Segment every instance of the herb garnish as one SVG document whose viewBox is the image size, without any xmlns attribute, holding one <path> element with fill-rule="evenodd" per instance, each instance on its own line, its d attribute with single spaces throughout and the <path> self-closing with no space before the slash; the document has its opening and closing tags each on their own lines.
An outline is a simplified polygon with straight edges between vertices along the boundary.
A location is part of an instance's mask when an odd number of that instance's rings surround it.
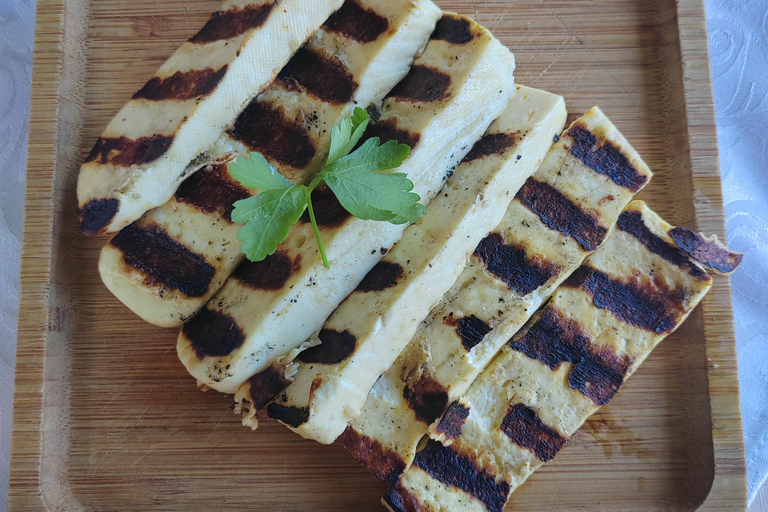
<svg viewBox="0 0 768 512">
<path fill-rule="evenodd" d="M 352 116 L 342 120 L 340 124 L 332 129 L 331 142 L 328 158 L 322 171 L 307 185 L 295 185 L 273 168 L 260 153 L 251 153 L 250 160 L 240 157 L 230 165 L 230 175 L 245 187 L 259 189 L 261 194 L 235 202 L 232 221 L 245 225 L 238 231 L 238 238 L 242 243 L 242 251 L 250 261 L 261 261 L 275 252 L 277 245 L 287 238 L 290 227 L 298 221 L 307 209 L 324 265 L 330 268 L 316 220 L 311 195 L 314 190 L 323 183 L 333 192 L 341 205 L 351 214 L 363 220 L 387 221 L 396 224 L 415 222 L 426 213 L 426 208 L 419 203 L 420 197 L 412 192 L 413 184 L 404 173 L 385 173 L 381 172 L 399 167 L 410 153 L 410 146 L 392 141 L 381 144 L 378 137 L 369 138 L 356 151 L 352 151 L 362 137 L 370 121 L 368 112 L 356 107 Z"/>
</svg>

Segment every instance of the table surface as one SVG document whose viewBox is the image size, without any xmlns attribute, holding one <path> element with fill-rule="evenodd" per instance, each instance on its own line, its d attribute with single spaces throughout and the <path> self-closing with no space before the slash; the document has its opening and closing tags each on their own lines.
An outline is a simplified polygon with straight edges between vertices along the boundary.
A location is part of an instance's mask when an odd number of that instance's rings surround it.
<svg viewBox="0 0 768 512">
<path fill-rule="evenodd" d="M 768 0 L 706 0 L 708 27 L 728 238 L 731 249 L 745 253 L 744 263 L 732 279 L 739 372 L 751 505 L 750 512 L 768 511 L 768 486 L 761 487 L 768 473 L 768 293 L 768 180 L 764 180 L 768 167 L 768 68 Z M 8 472 L 12 410 L 13 381 L 19 289 L 19 267 L 23 226 L 23 205 L 35 0 L 0 0 L 0 169 L 0 270 L 0 423 L 0 510 L 7 509 Z"/>
</svg>

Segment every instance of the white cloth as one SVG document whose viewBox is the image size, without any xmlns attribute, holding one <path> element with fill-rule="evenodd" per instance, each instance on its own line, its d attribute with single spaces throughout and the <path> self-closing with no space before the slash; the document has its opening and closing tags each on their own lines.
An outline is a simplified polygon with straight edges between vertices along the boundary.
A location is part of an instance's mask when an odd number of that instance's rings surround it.
<svg viewBox="0 0 768 512">
<path fill-rule="evenodd" d="M 751 501 L 768 475 L 768 0 L 707 0 L 706 5 L 717 122 L 727 230 L 730 248 L 745 253 L 742 267 L 733 275 L 732 285 L 743 421 L 750 494 Z"/>
<path fill-rule="evenodd" d="M 709 30 L 729 242 L 734 250 L 745 252 L 744 265 L 733 277 L 733 294 L 750 492 L 751 499 L 768 474 L 768 136 L 768 0 L 707 0 Z M 23 220 L 23 202 L 29 93 L 31 80 L 32 44 L 34 24 L 34 0 L 0 0 L 0 341 L 0 506 L 0 510 L 7 510 L 7 478 L 10 440 L 13 374 L 18 306 L 18 272 Z"/>
</svg>

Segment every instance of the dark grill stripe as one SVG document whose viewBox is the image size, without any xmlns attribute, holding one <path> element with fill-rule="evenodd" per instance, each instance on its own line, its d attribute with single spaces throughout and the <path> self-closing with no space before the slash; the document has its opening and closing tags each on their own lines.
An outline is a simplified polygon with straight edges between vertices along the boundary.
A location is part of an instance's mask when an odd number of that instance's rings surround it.
<svg viewBox="0 0 768 512">
<path fill-rule="evenodd" d="M 426 508 L 424 508 L 416 497 L 398 481 L 396 484 L 387 491 L 383 499 L 388 506 L 395 512 L 426 512 Z"/>
<path fill-rule="evenodd" d="M 265 157 L 298 169 L 303 169 L 311 162 L 316 153 L 314 144 L 303 124 L 288 119 L 283 108 L 267 103 L 254 100 L 238 117 L 230 133 L 232 137 L 247 145 L 251 150 L 261 152 Z"/>
<path fill-rule="evenodd" d="M 516 134 L 497 133 L 495 134 L 486 134 L 476 143 L 462 161 L 464 163 L 473 161 L 482 157 L 494 154 L 500 154 L 515 144 L 517 140 Z"/>
<path fill-rule="evenodd" d="M 465 44 L 471 41 L 475 37 L 470 28 L 470 22 L 465 18 L 455 17 L 446 13 L 438 22 L 431 36 L 431 40 L 442 40 L 454 44 Z"/>
<path fill-rule="evenodd" d="M 315 213 L 317 223 L 320 227 L 329 228 L 334 228 L 343 225 L 347 220 L 351 218 L 351 214 L 342 206 L 335 195 L 327 186 L 323 184 L 312 192 L 312 201 Z M 306 224 L 310 224 L 310 217 L 307 210 L 301 217 L 301 221 Z"/>
<path fill-rule="evenodd" d="M 608 275 L 584 264 L 565 281 L 564 286 L 579 288 L 592 296 L 595 306 L 609 311 L 621 320 L 631 325 L 659 334 L 670 333 L 677 325 L 684 314 L 683 303 L 686 298 L 686 292 L 682 289 L 670 290 L 661 282 L 650 279 L 646 282 L 635 281 L 628 283 L 613 279 Z"/>
<path fill-rule="evenodd" d="M 457 319 L 457 332 L 462 341 L 462 344 L 467 351 L 471 351 L 476 346 L 483 341 L 484 337 L 492 330 L 488 324 L 474 315 Z"/>
<path fill-rule="evenodd" d="M 448 95 L 447 91 L 451 83 L 451 77 L 431 67 L 420 65 L 413 65 L 407 76 L 389 93 L 387 97 L 393 97 L 401 100 L 417 102 L 432 102 L 444 99 Z"/>
<path fill-rule="evenodd" d="M 601 174 L 607 176 L 616 184 L 632 191 L 637 192 L 647 184 L 649 177 L 641 174 L 635 169 L 621 150 L 609 141 L 600 139 L 581 124 L 575 124 L 569 129 L 568 134 L 573 140 L 573 145 L 570 149 L 571 153 L 584 163 L 588 167 Z"/>
<path fill-rule="evenodd" d="M 367 43 L 375 41 L 379 36 L 387 30 L 389 24 L 387 18 L 381 16 L 371 9 L 365 9 L 353 0 L 347 0 L 340 9 L 333 14 L 326 22 L 323 26 L 328 30 L 341 34 L 349 38 L 362 43 Z"/>
<path fill-rule="evenodd" d="M 112 221 L 116 215 L 120 205 L 120 201 L 115 198 L 110 198 L 106 199 L 94 199 L 87 202 L 78 212 L 81 222 L 80 227 L 82 232 L 89 235 L 101 233 Z"/>
<path fill-rule="evenodd" d="M 300 261 L 293 262 L 287 254 L 283 252 L 276 252 L 259 262 L 243 261 L 236 269 L 232 275 L 244 285 L 255 290 L 280 290 L 285 286 L 287 281 L 292 273 L 300 269 Z"/>
<path fill-rule="evenodd" d="M 548 227 L 574 239 L 585 251 L 594 251 L 603 241 L 607 233 L 607 229 L 599 224 L 597 220 L 571 201 L 555 188 L 547 183 L 538 181 L 533 178 L 529 178 L 515 197 L 525 206 L 536 215 Z"/>
<path fill-rule="evenodd" d="M 116 165 L 128 166 L 145 164 L 160 158 L 170 148 L 175 136 L 152 135 L 135 139 L 130 139 L 126 137 L 108 138 L 99 138 L 84 162 L 96 162 L 102 164 L 112 163 Z"/>
<path fill-rule="evenodd" d="M 689 258 L 679 249 L 671 245 L 656 235 L 652 233 L 648 227 L 644 223 L 641 212 L 628 210 L 622 213 L 619 218 L 617 224 L 618 228 L 634 237 L 650 251 L 660 256 L 667 261 L 675 265 L 692 276 L 700 280 L 709 280 L 708 274 L 702 269 L 689 260 Z"/>
<path fill-rule="evenodd" d="M 539 460 L 546 462 L 554 458 L 566 443 L 567 438 L 562 436 L 556 431 L 543 423 L 535 410 L 523 404 L 512 404 L 504 418 L 500 429 L 516 444 L 533 452 Z"/>
<path fill-rule="evenodd" d="M 510 347 L 525 354 L 529 357 L 540 361 L 555 370 L 564 362 L 572 363 L 569 378 L 569 386 L 579 391 L 598 405 L 603 405 L 609 402 L 623 383 L 624 377 L 632 361 L 626 356 L 620 357 L 608 348 L 596 348 L 589 336 L 577 322 L 567 318 L 554 307 L 548 306 L 544 311 L 524 333 L 513 338 L 509 343 Z"/>
<path fill-rule="evenodd" d="M 507 245 L 500 234 L 492 233 L 481 242 L 474 253 L 485 266 L 490 273 L 507 284 L 508 288 L 517 292 L 521 295 L 525 296 L 542 286 L 561 272 L 562 268 L 535 255 L 529 258 L 525 247 L 513 244 Z"/>
<path fill-rule="evenodd" d="M 366 275 L 358 286 L 356 291 L 363 292 L 367 292 L 380 291 L 395 286 L 404 273 L 403 267 L 399 264 L 386 261 L 381 261 Z"/>
<path fill-rule="evenodd" d="M 451 404 L 444 416 L 437 425 L 436 432 L 443 435 L 447 439 L 456 439 L 461 435 L 464 424 L 469 415 L 470 411 L 468 407 L 457 401 Z"/>
<path fill-rule="evenodd" d="M 735 253 L 729 251 L 717 241 L 711 241 L 704 238 L 700 235 L 687 228 L 677 227 L 669 231 L 669 234 L 673 239 L 679 248 L 691 257 L 708 268 L 727 274 L 733 272 L 740 265 L 743 258 L 743 254 Z"/>
<path fill-rule="evenodd" d="M 414 134 L 398 128 L 398 123 L 394 117 L 389 119 L 377 122 L 370 125 L 361 141 L 360 145 L 369 138 L 378 137 L 382 145 L 391 140 L 393 140 L 400 144 L 406 144 L 413 149 L 417 146 L 421 138 L 419 133 Z"/>
<path fill-rule="evenodd" d="M 353 77 L 344 65 L 336 59 L 302 47 L 283 69 L 277 77 L 288 89 L 301 88 L 310 94 L 325 102 L 339 104 L 344 104 L 351 101 L 354 92 L 358 86 Z"/>
<path fill-rule="evenodd" d="M 414 412 L 417 419 L 425 424 L 430 425 L 442 415 L 448 403 L 448 396 L 446 388 L 436 381 L 427 377 L 423 376 L 414 382 L 408 384 L 404 389 L 403 396 L 409 406 Z"/>
<path fill-rule="evenodd" d="M 219 71 L 208 67 L 202 70 L 178 71 L 169 77 L 164 78 L 154 77 L 147 82 L 144 87 L 134 94 L 133 99 L 145 99 L 155 101 L 172 99 L 179 100 L 186 100 L 208 95 L 216 88 L 227 72 L 229 66 L 225 65 Z"/>
<path fill-rule="evenodd" d="M 207 43 L 220 40 L 230 39 L 239 36 L 252 29 L 260 27 L 265 23 L 277 1 L 272 3 L 256 6 L 248 6 L 243 9 L 235 9 L 228 11 L 219 11 L 214 13 L 204 27 L 194 36 L 188 41 L 194 43 Z"/>
<path fill-rule="evenodd" d="M 281 392 L 292 382 L 285 378 L 284 372 L 285 368 L 274 364 L 265 370 L 255 375 L 249 379 L 250 387 L 250 400 L 256 410 L 261 410 L 265 407 Z"/>
<path fill-rule="evenodd" d="M 215 269 L 206 261 L 205 257 L 193 251 L 188 247 L 171 238 L 163 229 L 156 225 L 141 228 L 134 223 L 121 230 L 109 243 L 122 252 L 124 263 L 144 274 L 144 283 L 149 286 L 160 285 L 179 292 L 189 297 L 201 297 L 206 294 L 215 275 Z"/>
<path fill-rule="evenodd" d="M 339 439 L 342 445 L 378 479 L 389 484 L 394 484 L 406 468 L 405 462 L 399 454 L 385 447 L 378 441 L 362 434 L 356 430 L 352 426 L 348 426 Z"/>
<path fill-rule="evenodd" d="M 329 329 L 322 329 L 318 335 L 321 344 L 307 349 L 300 353 L 296 359 L 304 363 L 311 363 L 331 365 L 338 364 L 342 362 L 355 352 L 357 341 L 356 337 L 347 330 L 341 332 Z"/>
<path fill-rule="evenodd" d="M 303 408 L 292 406 L 287 406 L 275 403 L 271 403 L 267 407 L 268 416 L 294 428 L 298 428 L 309 420 L 309 411 L 307 408 Z"/>
<path fill-rule="evenodd" d="M 240 347 L 245 342 L 245 334 L 230 315 L 205 307 L 183 326 L 182 331 L 191 344 L 198 358 L 202 360 L 208 357 L 219 357 L 228 356 Z"/>
<path fill-rule="evenodd" d="M 416 456 L 413 465 L 423 470 L 437 480 L 448 486 L 458 488 L 482 502 L 490 512 L 502 512 L 510 493 L 510 485 L 505 481 L 497 482 L 495 478 L 484 470 L 480 469 L 474 461 L 453 451 L 450 447 L 446 447 L 434 440 L 430 440 L 423 451 L 419 452 Z"/>
<path fill-rule="evenodd" d="M 200 170 L 188 177 L 176 191 L 175 200 L 179 202 L 189 204 L 201 211 L 207 213 L 217 213 L 230 222 L 235 202 L 250 197 L 250 192 L 229 176 L 228 166 L 213 166 L 213 167 Z"/>
</svg>

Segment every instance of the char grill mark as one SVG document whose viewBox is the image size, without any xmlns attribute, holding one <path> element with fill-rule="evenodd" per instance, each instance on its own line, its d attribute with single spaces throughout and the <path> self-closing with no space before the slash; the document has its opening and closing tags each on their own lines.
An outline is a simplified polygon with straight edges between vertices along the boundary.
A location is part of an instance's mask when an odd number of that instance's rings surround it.
<svg viewBox="0 0 768 512">
<path fill-rule="evenodd" d="M 426 509 L 422 507 L 418 499 L 407 489 L 399 482 L 398 482 L 387 491 L 383 499 L 390 508 L 396 512 L 424 512 Z"/>
<path fill-rule="evenodd" d="M 100 136 L 85 161 L 86 163 L 95 162 L 102 164 L 111 163 L 120 166 L 126 166 L 146 164 L 158 159 L 167 152 L 174 140 L 174 136 L 166 136 L 157 134 L 136 139 L 130 139 L 126 137 L 106 138 Z"/>
<path fill-rule="evenodd" d="M 399 264 L 386 261 L 381 261 L 367 274 L 357 287 L 356 291 L 361 292 L 371 292 L 380 291 L 395 286 L 404 273 L 403 267 Z"/>
<path fill-rule="evenodd" d="M 391 118 L 386 120 L 372 123 L 368 128 L 358 147 L 366 140 L 377 136 L 380 140 L 381 144 L 393 140 L 400 144 L 407 144 L 411 149 L 415 149 L 421 139 L 421 135 L 417 133 L 411 133 L 406 130 L 402 130 L 397 127 L 397 119 Z"/>
<path fill-rule="evenodd" d="M 238 117 L 229 135 L 245 144 L 253 151 L 261 152 L 267 158 L 298 169 L 303 169 L 311 162 L 317 152 L 312 140 L 303 124 L 288 119 L 283 108 L 264 102 L 253 100 Z"/>
<path fill-rule="evenodd" d="M 669 234 L 680 249 L 685 253 L 708 268 L 713 269 L 721 273 L 727 274 L 732 272 L 740 265 L 743 258 L 743 254 L 730 252 L 726 248 L 716 241 L 711 241 L 687 228 L 677 227 L 669 231 Z"/>
<path fill-rule="evenodd" d="M 192 205 L 199 210 L 206 213 L 220 213 L 225 220 L 232 222 L 231 216 L 235 202 L 250 197 L 250 193 L 229 175 L 228 166 L 215 166 L 209 169 L 203 169 L 195 173 L 184 181 L 175 194 L 176 201 Z"/>
<path fill-rule="evenodd" d="M 429 425 L 439 418 L 442 413 L 444 412 L 448 402 L 448 397 L 447 390 L 438 382 L 423 375 L 420 379 L 407 385 L 404 389 L 403 396 L 407 404 L 414 412 L 418 420 Z"/>
<path fill-rule="evenodd" d="M 333 192 L 326 185 L 322 185 L 312 192 L 312 201 L 315 213 L 317 223 L 320 227 L 333 228 L 343 225 L 347 220 L 351 218 L 351 214 L 344 209 Z M 302 223 L 310 224 L 310 217 L 307 210 L 301 217 Z"/>
<path fill-rule="evenodd" d="M 470 315 L 472 316 L 460 318 L 456 321 L 457 325 L 456 327 L 457 333 L 462 341 L 462 344 L 467 351 L 471 351 L 476 346 L 481 343 L 484 338 L 492 329 L 488 324 L 474 315 Z"/>
<path fill-rule="evenodd" d="M 163 229 L 156 225 L 152 225 L 142 228 L 134 223 L 121 230 L 109 243 L 122 252 L 124 263 L 144 274 L 144 281 L 147 286 L 161 285 L 169 289 L 176 290 L 189 297 L 201 297 L 206 294 L 216 271 L 206 260 L 204 256 L 194 252 L 188 247 L 171 238 Z"/>
<path fill-rule="evenodd" d="M 456 401 L 451 404 L 444 416 L 437 425 L 436 432 L 443 435 L 447 439 L 457 439 L 461 435 L 464 424 L 469 415 L 470 410 L 460 402 Z"/>
<path fill-rule="evenodd" d="M 257 262 L 245 261 L 238 266 L 233 274 L 234 277 L 240 281 L 246 286 L 256 290 L 280 290 L 285 286 L 291 274 L 300 269 L 300 262 L 291 260 L 289 256 L 284 252 L 276 252 L 268 256 L 264 260 Z"/>
<path fill-rule="evenodd" d="M 331 365 L 339 364 L 353 354 L 356 348 L 357 340 L 355 336 L 346 330 L 341 332 L 329 329 L 322 329 L 318 336 L 322 344 L 308 348 L 299 354 L 296 359 L 304 363 L 313 363 Z"/>
<path fill-rule="evenodd" d="M 207 68 L 202 70 L 178 71 L 169 77 L 164 78 L 154 77 L 147 82 L 144 87 L 134 94 L 133 99 L 144 99 L 155 101 L 172 99 L 177 100 L 186 100 L 206 96 L 214 91 L 227 72 L 229 66 L 225 65 L 218 70 Z"/>
<path fill-rule="evenodd" d="M 394 484 L 406 468 L 405 461 L 395 452 L 385 447 L 378 441 L 362 434 L 349 425 L 339 439 L 342 445 L 376 477 L 385 483 Z"/>
<path fill-rule="evenodd" d="M 462 456 L 451 449 L 434 440 L 430 440 L 423 451 L 419 452 L 416 456 L 413 464 L 447 486 L 460 489 L 483 503 L 489 512 L 502 512 L 510 492 L 510 485 L 503 481 L 497 482 L 494 476 L 479 468 L 475 461 L 467 456 Z"/>
<path fill-rule="evenodd" d="M 109 198 L 107 199 L 94 199 L 89 201 L 78 211 L 81 222 L 80 227 L 82 232 L 89 235 L 101 233 L 113 220 L 120 206 L 120 201 L 116 198 Z"/>
<path fill-rule="evenodd" d="M 535 410 L 523 404 L 512 404 L 504 418 L 500 429 L 516 444 L 533 452 L 540 461 L 547 462 L 554 458 L 566 443 L 567 438 L 562 436 L 556 431 L 543 423 Z"/>
<path fill-rule="evenodd" d="M 301 88 L 308 93 L 325 102 L 339 104 L 344 104 L 351 101 L 354 92 L 358 86 L 353 77 L 344 65 L 336 59 L 305 48 L 301 48 L 279 74 L 278 78 L 288 89 Z"/>
<path fill-rule="evenodd" d="M 462 45 L 468 43 L 474 39 L 474 35 L 471 30 L 469 21 L 464 18 L 457 18 L 446 13 L 438 22 L 431 36 L 431 40 L 442 40 L 454 44 Z"/>
<path fill-rule="evenodd" d="M 407 76 L 389 93 L 388 97 L 393 97 L 403 101 L 422 102 L 432 102 L 444 99 L 448 96 L 448 92 L 451 82 L 451 77 L 431 67 L 420 65 L 413 65 Z"/>
<path fill-rule="evenodd" d="M 284 377 L 284 368 L 274 364 L 265 370 L 255 375 L 249 379 L 250 384 L 250 400 L 256 410 L 260 410 L 267 406 L 271 401 L 292 382 Z"/>
<path fill-rule="evenodd" d="M 493 154 L 501 154 L 507 149 L 513 146 L 517 140 L 516 134 L 497 133 L 495 134 L 486 134 L 476 143 L 462 161 L 464 163 L 470 162 Z"/>
<path fill-rule="evenodd" d="M 293 428 L 297 428 L 308 421 L 309 417 L 309 411 L 307 408 L 303 408 L 292 406 L 287 406 L 275 403 L 270 403 L 267 407 L 268 416 L 273 419 L 280 421 Z"/>
<path fill-rule="evenodd" d="M 573 145 L 570 149 L 571 153 L 580 160 L 588 167 L 599 173 L 608 177 L 618 185 L 637 193 L 648 182 L 648 177 L 639 173 L 620 149 L 609 141 L 599 140 L 598 137 L 581 124 L 576 124 L 569 129 L 568 134 L 573 140 Z"/>
<path fill-rule="evenodd" d="M 559 191 L 547 183 L 538 181 L 533 178 L 529 178 L 518 193 L 516 197 L 524 206 L 537 215 L 542 222 L 548 227 L 574 239 L 585 251 L 594 251 L 603 241 L 607 233 L 607 229 L 599 224 L 597 220 L 572 202 Z"/>
<path fill-rule="evenodd" d="M 219 357 L 228 356 L 240 347 L 245 342 L 245 336 L 242 330 L 231 316 L 222 312 L 213 310 L 205 307 L 183 326 L 182 331 L 189 341 L 197 356 L 201 361 L 207 357 Z"/>
<path fill-rule="evenodd" d="M 192 43 L 207 43 L 235 38 L 252 29 L 258 28 L 264 25 L 277 1 L 272 3 L 255 6 L 248 6 L 242 9 L 237 8 L 227 11 L 221 11 L 215 12 L 204 26 L 196 35 L 188 40 Z"/>
<path fill-rule="evenodd" d="M 478 245 L 474 253 L 485 266 L 490 273 L 507 284 L 508 288 L 517 292 L 521 295 L 525 296 L 537 289 L 561 272 L 562 268 L 545 260 L 538 256 L 528 257 L 525 247 L 512 244 L 507 245 L 500 234 L 492 233 Z"/>
<path fill-rule="evenodd" d="M 594 346 L 590 337 L 578 323 L 565 317 L 560 311 L 551 306 L 546 308 L 540 317 L 520 336 L 514 337 L 509 343 L 510 347 L 549 366 L 552 370 L 556 370 L 564 362 L 572 363 L 569 378 L 569 385 L 574 389 L 579 391 L 597 405 L 603 405 L 609 402 L 619 389 L 630 366 L 632 360 L 627 356 L 619 357 L 611 349 Z"/>
<path fill-rule="evenodd" d="M 371 9 L 365 9 L 356 2 L 352 0 L 347 0 L 340 9 L 333 14 L 324 24 L 324 28 L 337 33 L 361 43 L 369 43 L 374 41 L 387 30 L 389 23 L 387 18 L 381 16 Z"/>
<path fill-rule="evenodd" d="M 674 330 L 684 314 L 683 303 L 686 298 L 685 289 L 669 289 L 661 282 L 650 279 L 646 282 L 638 280 L 627 283 L 612 278 L 608 275 L 584 264 L 568 278 L 563 285 L 574 288 L 578 288 L 590 295 L 595 306 L 608 311 L 627 324 L 659 334 L 667 334 Z"/>
</svg>

